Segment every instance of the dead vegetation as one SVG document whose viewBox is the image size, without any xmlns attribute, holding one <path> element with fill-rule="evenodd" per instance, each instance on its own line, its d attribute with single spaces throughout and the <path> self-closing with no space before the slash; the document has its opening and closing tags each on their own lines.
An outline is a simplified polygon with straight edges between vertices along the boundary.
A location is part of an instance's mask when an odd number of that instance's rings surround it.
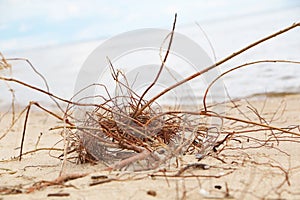
<svg viewBox="0 0 300 200">
<path fill-rule="evenodd" d="M 137 95 L 126 81 L 126 76 L 111 64 L 112 76 L 122 94 L 108 99 L 102 97 L 104 103 L 98 104 L 87 104 L 63 99 L 51 93 L 46 83 L 46 91 L 13 78 L 1 76 L 0 79 L 6 83 L 15 82 L 50 96 L 58 106 L 60 102 L 68 103 L 67 109 L 60 114 L 45 108 L 36 102 L 31 102 L 17 117 L 14 110 L 10 110 L 13 116 L 11 123 L 6 130 L 1 130 L 0 140 L 6 136 L 19 119 L 21 115 L 25 114 L 25 119 L 20 149 L 19 161 L 26 153 L 22 152 L 31 105 L 39 108 L 63 122 L 63 126 L 51 128 L 62 130 L 64 141 L 64 153 L 57 158 L 63 159 L 61 175 L 53 181 L 35 183 L 24 191 L 32 192 L 49 186 L 63 184 L 72 178 L 80 178 L 88 174 L 66 175 L 68 171 L 64 168 L 65 162 L 87 163 L 102 163 L 106 165 L 108 170 L 127 170 L 138 171 L 153 170 L 147 176 L 154 178 L 164 177 L 168 179 L 177 178 L 185 179 L 190 178 L 200 178 L 204 179 L 226 177 L 233 177 L 235 173 L 245 173 L 245 166 L 260 166 L 259 170 L 268 170 L 270 174 L 282 177 L 282 181 L 276 185 L 273 185 L 265 194 L 254 194 L 248 182 L 241 188 L 229 185 L 215 187 L 221 190 L 216 196 L 224 198 L 232 198 L 232 192 L 235 198 L 248 193 L 253 197 L 262 198 L 268 197 L 270 193 L 279 197 L 287 193 L 291 195 L 294 191 L 285 189 L 291 187 L 290 175 L 299 173 L 299 166 L 282 166 L 278 160 L 262 154 L 258 159 L 251 153 L 263 150 L 267 152 L 276 151 L 282 156 L 290 157 L 285 143 L 300 143 L 300 131 L 299 124 L 282 127 L 272 124 L 280 120 L 285 110 L 284 103 L 271 113 L 264 113 L 264 107 L 259 109 L 247 102 L 241 103 L 241 99 L 221 104 L 226 107 L 227 113 L 214 113 L 212 107 L 221 105 L 207 105 L 206 96 L 210 88 L 218 79 L 236 69 L 261 63 L 287 63 L 297 65 L 299 61 L 279 60 L 262 60 L 244 64 L 233 68 L 217 77 L 208 87 L 203 100 L 203 107 L 199 110 L 166 110 L 156 103 L 157 99 L 178 86 L 191 80 L 226 62 L 232 58 L 261 43 L 297 27 L 300 23 L 296 23 L 291 26 L 262 39 L 238 51 L 209 67 L 182 80 L 148 100 L 143 97 L 156 83 L 167 59 L 171 48 L 176 19 L 169 37 L 169 45 L 159 71 L 153 81 L 141 96 Z M 14 59 L 6 59 L 1 55 L 0 70 L 12 69 L 9 61 Z M 11 194 L 23 192 L 23 190 L 5 188 L 0 188 L 0 194 Z M 92 186 L 120 180 L 116 174 L 116 177 L 94 182 L 89 185 Z M 198 161 L 190 163 L 184 161 L 184 155 L 194 155 Z M 73 108 L 79 108 L 83 114 L 81 118 L 71 114 Z M 186 197 L 187 190 L 183 187 L 182 198 Z M 211 158 L 214 165 L 203 163 Z M 156 196 L 155 191 L 148 195 Z M 105 84 L 100 86 L 105 88 Z"/>
</svg>

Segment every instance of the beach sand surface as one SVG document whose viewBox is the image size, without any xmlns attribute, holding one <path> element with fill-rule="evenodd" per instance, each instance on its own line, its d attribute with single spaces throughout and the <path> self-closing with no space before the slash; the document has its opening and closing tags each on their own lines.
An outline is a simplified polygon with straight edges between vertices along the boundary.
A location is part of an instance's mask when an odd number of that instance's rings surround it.
<svg viewBox="0 0 300 200">
<path fill-rule="evenodd" d="M 63 169 L 63 175 L 82 176 L 56 185 L 54 180 L 59 177 L 62 167 L 62 161 L 56 158 L 62 154 L 63 139 L 61 130 L 48 130 L 51 128 L 62 125 L 60 121 L 41 111 L 35 110 L 30 113 L 26 132 L 23 152 L 32 152 L 23 156 L 21 162 L 13 158 L 19 155 L 24 119 L 24 114 L 20 119 L 0 141 L 0 200 L 19 199 L 147 199 L 261 199 L 300 199 L 300 138 L 294 135 L 286 134 L 279 140 L 287 140 L 278 142 L 274 141 L 272 146 L 263 146 L 259 148 L 244 148 L 248 143 L 236 141 L 228 141 L 227 147 L 233 147 L 225 149 L 219 156 L 209 156 L 198 162 L 193 155 L 180 156 L 179 160 L 180 167 L 171 166 L 165 170 L 159 170 L 136 172 L 114 171 L 106 171 L 104 164 L 76 164 L 67 162 Z M 244 100 L 236 102 L 247 116 L 251 119 L 258 121 L 257 117 L 249 108 L 256 108 L 266 120 L 270 120 L 272 126 L 283 128 L 291 128 L 291 132 L 300 133 L 300 95 L 290 95 L 268 96 L 252 98 L 248 102 Z M 180 177 L 173 177 L 182 167 L 194 163 L 201 163 L 210 166 L 209 169 L 193 168 L 184 171 Z M 241 113 L 229 103 L 226 107 L 226 115 L 242 118 Z M 1 127 L 8 127 L 13 115 L 1 112 Z M 247 137 L 266 138 L 266 133 L 262 131 L 246 133 Z M 238 130 L 238 125 L 227 123 L 223 128 L 231 131 Z M 1 128 L 0 136 L 4 134 L 5 128 Z M 47 183 L 50 184 L 46 187 L 41 187 Z M 44 149 L 44 150 L 34 151 L 34 149 Z M 56 148 L 50 151 L 46 148 Z M 41 189 L 37 188 L 40 183 Z"/>
</svg>

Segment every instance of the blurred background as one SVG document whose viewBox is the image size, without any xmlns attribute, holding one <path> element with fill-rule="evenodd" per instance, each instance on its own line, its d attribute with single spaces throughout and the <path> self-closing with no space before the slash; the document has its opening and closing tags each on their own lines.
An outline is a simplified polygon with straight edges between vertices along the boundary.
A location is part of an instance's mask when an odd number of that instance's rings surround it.
<svg viewBox="0 0 300 200">
<path fill-rule="evenodd" d="M 89 54 L 104 41 L 123 32 L 145 28 L 159 28 L 171 30 L 175 12 L 178 16 L 176 30 L 197 42 L 211 57 L 214 61 L 222 58 L 253 42 L 294 23 L 300 21 L 300 0 L 254 0 L 250 1 L 228 0 L 191 0 L 187 1 L 171 0 L 162 1 L 114 0 L 76 0 L 72 1 L 64 0 L 43 1 L 39 0 L 0 0 L 0 51 L 6 58 L 28 58 L 33 64 L 46 78 L 52 92 L 64 98 L 70 98 L 73 94 L 74 86 L 78 72 Z M 300 93 L 300 66 L 283 64 L 261 64 L 261 65 L 240 70 L 226 76 L 223 81 L 227 88 L 229 93 L 233 98 L 247 96 L 262 93 Z M 259 59 L 286 59 L 300 61 L 300 27 L 284 34 L 252 49 L 222 66 L 220 72 L 236 65 Z M 13 62 L 12 72 L 2 70 L 0 75 L 12 76 L 34 85 L 45 88 L 44 84 L 24 62 Z M 27 89 L 11 84 L 16 93 L 16 103 L 25 105 L 30 100 L 48 102 L 49 98 Z M 0 81 L 0 106 L 5 107 L 10 101 L 11 95 L 6 84 Z M 198 23 L 206 34 L 209 41 L 197 25 Z"/>
</svg>

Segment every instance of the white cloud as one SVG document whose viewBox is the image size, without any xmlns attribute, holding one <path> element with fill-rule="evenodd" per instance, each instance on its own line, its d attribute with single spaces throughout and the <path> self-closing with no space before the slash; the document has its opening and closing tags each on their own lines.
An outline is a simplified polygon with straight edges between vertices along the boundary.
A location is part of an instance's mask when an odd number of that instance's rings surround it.
<svg viewBox="0 0 300 200">
<path fill-rule="evenodd" d="M 8 28 L 8 25 L 6 24 L 0 24 L 0 30 L 4 30 Z"/>
<path fill-rule="evenodd" d="M 178 25 L 190 23 L 194 23 L 194 21 L 221 18 L 231 15 L 239 15 L 244 13 L 257 11 L 257 6 L 261 9 L 268 9 L 271 0 L 262 2 L 258 0 L 252 1 L 245 1 L 237 9 L 236 5 L 241 2 L 237 0 L 226 1 L 228 0 L 216 0 L 212 1 L 206 0 L 192 0 L 188 1 L 172 0 L 161 1 L 155 0 L 150 1 L 130 0 L 125 1 L 121 0 L 75 0 L 71 1 L 67 0 L 54 0 L 50 1 L 30 0 L 0 0 L 0 11 L 1 15 L 0 22 L 0 30 L 6 30 L 8 40 L 4 41 L 0 37 L 0 47 L 10 49 L 29 47 L 34 45 L 51 44 L 56 43 L 53 37 L 63 42 L 84 39 L 107 36 L 117 34 L 121 32 L 136 29 L 150 27 L 164 27 L 169 28 L 172 24 L 174 13 L 178 12 Z M 67 25 L 75 27 L 71 34 L 63 29 L 57 30 L 52 29 L 58 24 Z M 31 33 L 41 36 L 24 37 L 22 34 L 31 30 L 39 33 Z M 279 7 L 284 0 L 272 0 L 277 3 L 270 8 Z M 19 34 L 14 38 L 9 39 L 9 31 Z M 45 25 L 42 29 L 38 27 L 41 22 Z M 66 32 L 71 36 L 65 37 Z M 19 27 L 12 27 L 15 25 L 19 25 Z M 28 39 L 32 39 L 32 41 L 25 41 Z"/>
<path fill-rule="evenodd" d="M 35 36 L 27 36 L 9 39 L 4 41 L 0 41 L 1 52 L 2 51 L 12 51 L 16 50 L 29 49 L 35 47 L 40 47 L 59 44 L 59 42 L 55 40 L 48 38 L 47 34 L 42 36 L 37 37 Z"/>
<path fill-rule="evenodd" d="M 106 15 L 108 16 L 118 14 L 120 9 L 125 9 L 120 7 L 117 1 L 115 4 L 108 1 L 104 1 L 90 0 L 91 1 L 79 0 L 72 1 L 64 0 L 54 0 L 50 1 L 30 0 L 26 1 L 20 0 L 2 0 L 0 3 L 0 10 L 1 16 L 0 23 L 7 23 L 10 21 L 22 21 L 30 19 L 39 19 L 43 18 L 52 21 L 59 21 L 77 18 L 80 17 L 93 16 Z"/>
<path fill-rule="evenodd" d="M 24 32 L 22 33 L 26 32 L 31 29 L 31 26 L 28 24 L 22 23 L 19 28 L 19 30 L 18 28 L 19 32 Z"/>
</svg>

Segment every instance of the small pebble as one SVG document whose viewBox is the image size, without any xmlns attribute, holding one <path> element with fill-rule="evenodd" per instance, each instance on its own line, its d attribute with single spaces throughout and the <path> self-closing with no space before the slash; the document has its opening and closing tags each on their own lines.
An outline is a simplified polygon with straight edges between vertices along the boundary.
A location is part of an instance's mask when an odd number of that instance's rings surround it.
<svg viewBox="0 0 300 200">
<path fill-rule="evenodd" d="M 147 194 L 151 196 L 155 196 L 154 197 L 158 194 L 153 190 L 149 190 L 148 192 L 147 190 Z"/>
<path fill-rule="evenodd" d="M 222 189 L 222 186 L 218 185 L 217 185 L 214 186 L 215 189 L 220 189 L 218 190 Z"/>
<path fill-rule="evenodd" d="M 109 177 L 105 175 L 95 175 L 90 177 L 92 178 L 90 179 L 106 179 Z"/>
</svg>

